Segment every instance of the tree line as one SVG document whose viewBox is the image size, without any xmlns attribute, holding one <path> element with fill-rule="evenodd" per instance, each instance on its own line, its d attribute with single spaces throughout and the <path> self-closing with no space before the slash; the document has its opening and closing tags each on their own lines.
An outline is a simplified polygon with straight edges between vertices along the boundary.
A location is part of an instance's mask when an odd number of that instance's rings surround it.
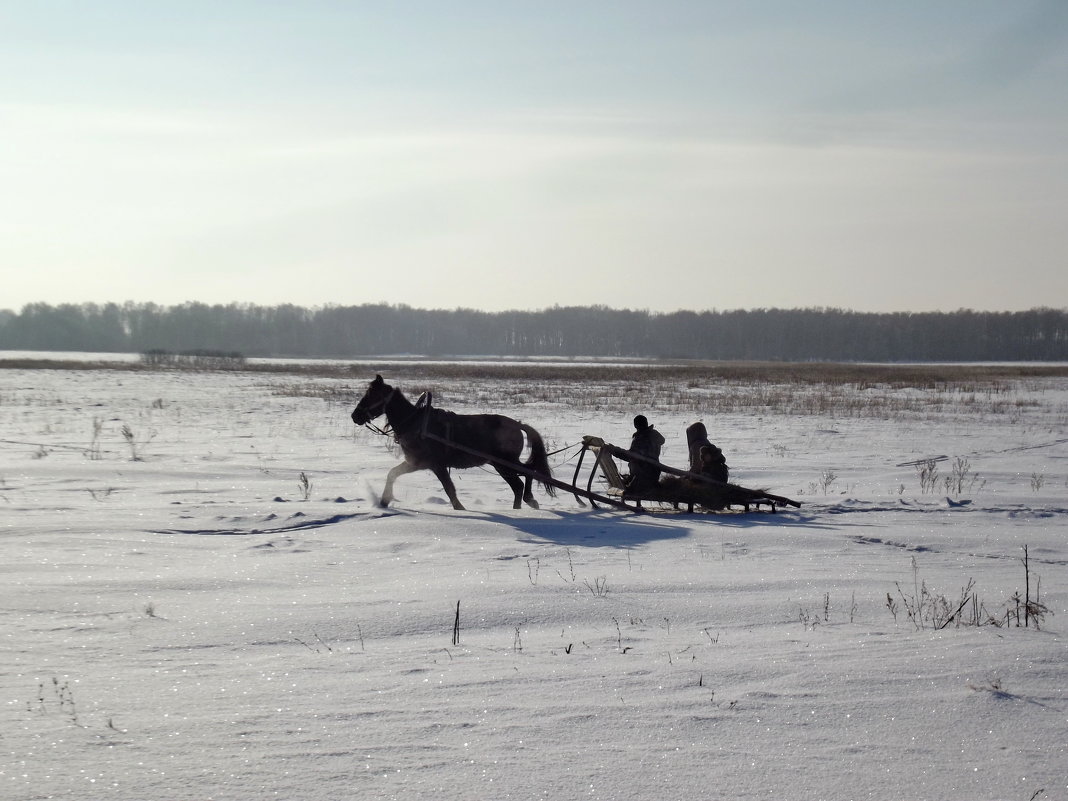
<svg viewBox="0 0 1068 801">
<path fill-rule="evenodd" d="M 1039 308 L 1016 312 L 981 311 L 869 313 L 830 308 L 681 311 L 666 313 L 598 307 L 556 307 L 534 311 L 430 310 L 387 304 L 306 308 L 293 305 L 263 306 L 247 304 L 211 305 L 193 302 L 170 306 L 129 302 L 122 304 L 28 304 L 19 311 L 0 311 L 0 350 L 115 352 L 176 351 L 227 351 L 252 356 L 345 358 L 386 355 L 467 356 L 637 357 L 722 360 L 921 362 L 940 361 L 1068 361 L 1068 309 Z"/>
</svg>

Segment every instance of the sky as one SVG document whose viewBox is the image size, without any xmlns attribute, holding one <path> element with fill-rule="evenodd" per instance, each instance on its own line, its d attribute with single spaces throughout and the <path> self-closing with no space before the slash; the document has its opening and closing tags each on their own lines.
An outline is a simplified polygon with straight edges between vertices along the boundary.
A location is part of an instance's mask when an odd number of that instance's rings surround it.
<svg viewBox="0 0 1068 801">
<path fill-rule="evenodd" d="M 34 302 L 289 303 L 310 307 L 386 302 L 424 308 L 530 309 L 593 304 L 646 310 L 831 307 L 868 311 L 1009 310 L 1068 305 L 1068 3 L 1061 0 L 908 0 L 892 3 L 857 0 L 720 2 L 713 0 L 378 3 L 336 0 L 199 2 L 0 0 L 0 310 Z"/>
</svg>

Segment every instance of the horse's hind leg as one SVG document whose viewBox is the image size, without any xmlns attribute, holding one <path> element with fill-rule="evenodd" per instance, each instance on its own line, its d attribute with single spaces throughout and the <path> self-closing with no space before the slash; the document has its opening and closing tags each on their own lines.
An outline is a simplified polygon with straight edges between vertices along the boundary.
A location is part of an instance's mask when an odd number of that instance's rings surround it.
<svg viewBox="0 0 1068 801">
<path fill-rule="evenodd" d="M 386 507 L 394 500 L 393 487 L 395 480 L 402 475 L 415 471 L 417 468 L 405 461 L 392 468 L 387 475 L 386 482 L 380 501 L 380 507 Z"/>
<path fill-rule="evenodd" d="M 520 509 L 522 504 L 522 500 L 527 500 L 528 504 L 533 501 L 528 484 L 525 497 L 523 482 L 518 473 L 513 470 L 497 465 L 494 466 L 497 471 L 508 484 L 514 493 L 514 498 L 513 509 Z M 537 503 L 535 500 L 532 505 L 537 508 Z"/>
<path fill-rule="evenodd" d="M 443 467 L 433 467 L 431 469 L 440 481 L 455 510 L 464 510 L 465 508 L 458 499 L 454 484 L 447 468 Z"/>
<path fill-rule="evenodd" d="M 532 491 L 532 487 L 534 479 L 530 476 L 527 476 L 525 481 L 523 499 L 527 504 L 533 508 L 538 509 L 540 508 L 538 501 L 534 497 Z"/>
</svg>

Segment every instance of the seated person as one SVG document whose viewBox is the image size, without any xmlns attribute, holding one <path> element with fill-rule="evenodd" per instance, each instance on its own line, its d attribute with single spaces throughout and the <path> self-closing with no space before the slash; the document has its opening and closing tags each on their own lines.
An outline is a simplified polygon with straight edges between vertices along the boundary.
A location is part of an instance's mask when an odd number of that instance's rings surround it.
<svg viewBox="0 0 1068 801">
<path fill-rule="evenodd" d="M 709 441 L 704 423 L 697 422 L 688 427 L 686 431 L 690 460 L 690 471 L 703 474 L 717 481 L 728 482 L 729 470 L 721 450 Z"/>
<path fill-rule="evenodd" d="M 700 447 L 699 456 L 701 467 L 698 472 L 720 482 L 727 483 L 729 476 L 729 469 L 721 450 L 713 444 Z"/>
<path fill-rule="evenodd" d="M 635 433 L 633 434 L 629 450 L 634 453 L 658 462 L 661 450 L 665 442 L 664 437 L 649 424 L 645 415 L 639 415 L 634 418 Z M 629 460 L 630 477 L 627 483 L 627 491 L 635 492 L 657 486 L 661 472 L 657 466 L 642 459 Z"/>
</svg>

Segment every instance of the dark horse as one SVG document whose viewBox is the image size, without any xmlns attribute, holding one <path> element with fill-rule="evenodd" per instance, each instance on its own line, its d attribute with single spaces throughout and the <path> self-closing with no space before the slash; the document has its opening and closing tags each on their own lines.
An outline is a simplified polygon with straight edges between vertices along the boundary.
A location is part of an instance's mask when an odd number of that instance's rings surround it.
<svg viewBox="0 0 1068 801">
<path fill-rule="evenodd" d="M 546 477 L 552 477 L 543 440 L 534 428 L 505 416 L 492 414 L 462 415 L 411 402 L 397 389 L 387 384 L 377 375 L 351 415 L 354 424 L 363 426 L 384 413 L 395 438 L 402 448 L 406 460 L 389 471 L 380 504 L 385 508 L 393 499 L 393 485 L 398 476 L 428 468 L 438 477 L 455 510 L 465 509 L 457 497 L 454 484 L 449 474 L 449 468 L 470 468 L 490 462 L 514 492 L 514 509 L 520 509 L 522 500 L 535 509 L 539 507 L 531 492 L 533 477 L 527 474 L 525 485 L 518 471 L 509 467 L 508 463 L 519 464 L 524 444 L 524 431 L 530 444 L 531 454 L 524 467 Z M 551 485 L 541 482 L 550 497 L 555 494 Z M 454 448 L 440 440 L 445 440 L 469 450 Z"/>
</svg>

